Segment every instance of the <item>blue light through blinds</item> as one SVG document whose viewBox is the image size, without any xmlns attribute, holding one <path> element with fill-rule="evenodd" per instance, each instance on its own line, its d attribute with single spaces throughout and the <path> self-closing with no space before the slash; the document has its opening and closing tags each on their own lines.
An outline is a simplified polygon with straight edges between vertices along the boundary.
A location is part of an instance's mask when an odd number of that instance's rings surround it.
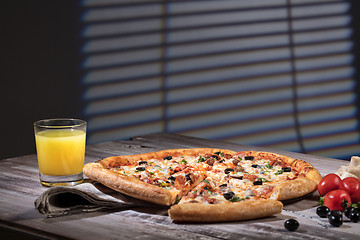
<svg viewBox="0 0 360 240">
<path fill-rule="evenodd" d="M 301 0 L 206 1 L 112 0 L 88 0 L 83 2 L 84 14 L 82 19 L 84 26 L 83 35 L 85 42 L 82 51 L 84 55 L 83 69 L 85 73 L 83 80 L 86 90 L 83 97 L 86 104 L 84 113 L 88 121 L 89 143 L 128 138 L 139 135 L 164 131 L 199 137 L 336 157 L 360 153 L 358 127 L 353 60 L 350 6 L 349 1 Z"/>
</svg>

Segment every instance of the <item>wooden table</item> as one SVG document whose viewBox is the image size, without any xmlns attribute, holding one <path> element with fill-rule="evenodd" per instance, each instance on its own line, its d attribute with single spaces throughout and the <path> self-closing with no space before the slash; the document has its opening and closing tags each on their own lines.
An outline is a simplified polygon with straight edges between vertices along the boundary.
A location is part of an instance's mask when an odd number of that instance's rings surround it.
<svg viewBox="0 0 360 240">
<path fill-rule="evenodd" d="M 270 218 L 249 221 L 207 224 L 177 224 L 172 222 L 167 215 L 166 209 L 145 209 L 127 210 L 115 212 L 100 212 L 74 215 L 55 218 L 46 218 L 34 209 L 34 200 L 47 189 L 39 184 L 36 155 L 29 155 L 0 161 L 0 226 L 2 230 L 0 234 L 10 237 L 18 234 L 22 237 L 41 239 L 110 239 L 252 239 L 256 238 L 267 239 L 360 239 L 360 223 L 345 222 L 341 227 L 337 228 L 330 226 L 325 219 L 318 218 L 315 212 L 319 196 L 316 192 L 313 196 L 298 202 L 286 204 L 282 213 Z M 346 162 L 328 158 L 242 145 L 196 138 L 172 134 L 161 133 L 135 137 L 130 141 L 115 141 L 86 146 L 86 162 L 90 162 L 107 157 L 117 155 L 135 154 L 173 148 L 216 147 L 229 149 L 237 151 L 246 150 L 263 150 L 276 152 L 305 160 L 312 164 L 324 175 L 335 171 Z M 301 225 L 296 232 L 288 232 L 283 226 L 285 219 L 296 218 Z"/>
</svg>

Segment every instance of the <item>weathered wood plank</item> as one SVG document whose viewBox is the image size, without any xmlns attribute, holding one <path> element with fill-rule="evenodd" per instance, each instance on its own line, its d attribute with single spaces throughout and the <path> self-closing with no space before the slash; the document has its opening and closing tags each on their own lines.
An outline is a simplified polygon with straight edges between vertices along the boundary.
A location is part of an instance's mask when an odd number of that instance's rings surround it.
<svg viewBox="0 0 360 240">
<path fill-rule="evenodd" d="M 351 223 L 346 223 L 340 228 L 329 227 L 325 220 L 313 216 L 318 198 L 317 194 L 302 201 L 285 205 L 283 213 L 273 217 L 251 221 L 227 223 L 203 224 L 195 224 L 175 223 L 170 220 L 165 208 L 139 208 L 113 212 L 108 211 L 47 219 L 34 210 L 34 201 L 40 194 L 46 190 L 39 182 L 36 155 L 31 155 L 12 159 L 8 159 L 0 162 L 0 222 L 0 226 L 19 231 L 42 238 L 55 239 L 65 238 L 72 239 L 152 239 L 250 239 L 281 239 L 285 238 L 294 239 L 354 239 L 360 237 L 360 231 L 359 224 Z M 315 165 L 323 175 L 336 170 L 344 162 L 339 160 L 262 148 L 195 138 L 172 134 L 153 134 L 144 136 L 135 137 L 130 141 L 117 141 L 92 145 L 86 147 L 86 162 L 92 162 L 108 156 L 134 154 L 157 151 L 162 149 L 177 148 L 210 147 L 217 147 L 235 150 L 259 150 L 272 151 L 303 159 Z M 284 229 L 283 225 L 285 218 L 296 217 L 300 223 L 300 228 L 295 232 L 289 232 Z"/>
</svg>

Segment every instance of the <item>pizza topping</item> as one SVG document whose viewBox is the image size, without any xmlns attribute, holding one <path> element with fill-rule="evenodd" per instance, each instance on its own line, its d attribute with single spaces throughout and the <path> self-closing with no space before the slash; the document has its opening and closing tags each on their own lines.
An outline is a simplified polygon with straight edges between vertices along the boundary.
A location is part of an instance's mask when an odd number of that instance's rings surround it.
<svg viewBox="0 0 360 240">
<path fill-rule="evenodd" d="M 232 168 L 227 168 L 224 170 L 225 174 L 229 174 L 230 172 L 234 172 L 234 169 Z"/>
<path fill-rule="evenodd" d="M 136 171 L 145 171 L 145 167 L 138 167 L 137 166 Z"/>
<path fill-rule="evenodd" d="M 216 199 L 212 198 L 208 198 L 206 199 L 207 203 L 212 204 L 214 204 L 218 202 Z"/>
<path fill-rule="evenodd" d="M 243 175 L 230 175 L 231 178 L 234 178 L 242 180 L 243 179 Z"/>
<path fill-rule="evenodd" d="M 210 158 L 206 160 L 206 163 L 211 166 L 213 166 L 215 162 L 215 159 L 214 158 Z"/>
<path fill-rule="evenodd" d="M 245 179 L 247 179 L 251 181 L 255 181 L 259 178 L 255 175 L 251 174 L 244 174 L 243 177 Z"/>
<path fill-rule="evenodd" d="M 226 192 L 228 193 L 224 193 L 223 195 L 226 200 L 229 200 L 235 196 L 234 192 Z"/>
<path fill-rule="evenodd" d="M 222 152 L 218 151 L 220 152 L 217 152 L 213 153 L 221 157 L 223 156 Z"/>
<path fill-rule="evenodd" d="M 232 163 L 236 166 L 240 163 L 240 160 L 238 159 L 233 159 Z"/>
<path fill-rule="evenodd" d="M 195 182 L 195 178 L 194 180 L 195 177 L 193 173 L 189 173 L 185 175 L 187 181 L 194 182 Z"/>
<path fill-rule="evenodd" d="M 180 162 L 180 163 L 185 165 L 186 163 L 187 165 L 187 161 L 184 159 L 183 158 Z"/>
<path fill-rule="evenodd" d="M 265 165 L 265 167 L 269 169 L 273 169 L 273 166 L 268 163 L 268 164 Z"/>
<path fill-rule="evenodd" d="M 214 155 L 216 154 L 212 155 L 211 154 L 210 158 L 213 158 L 217 160 L 221 160 L 220 159 L 219 155 Z"/>
<path fill-rule="evenodd" d="M 198 158 L 197 163 L 204 162 L 206 161 L 206 158 L 202 156 L 198 156 L 200 157 Z"/>
<path fill-rule="evenodd" d="M 227 184 L 223 184 L 219 186 L 219 191 L 222 193 L 230 192 L 230 189 Z"/>
<path fill-rule="evenodd" d="M 173 171 L 175 173 L 182 171 L 187 167 L 183 164 L 180 164 L 176 166 Z"/>
<path fill-rule="evenodd" d="M 174 187 L 180 190 L 181 188 L 182 190 L 183 186 L 185 186 L 186 182 L 186 177 L 182 175 L 178 175 L 180 176 L 177 176 L 175 181 L 174 182 Z"/>
<path fill-rule="evenodd" d="M 255 192 L 254 194 L 253 190 L 249 189 L 248 188 L 245 192 L 246 199 L 247 198 L 255 196 Z"/>
<path fill-rule="evenodd" d="M 282 167 L 283 172 L 291 172 L 292 168 L 291 170 L 291 167 Z"/>
<path fill-rule="evenodd" d="M 256 180 L 258 181 L 254 181 L 253 184 L 254 185 L 262 185 L 263 184 L 262 180 Z"/>
<path fill-rule="evenodd" d="M 174 157 L 171 156 L 167 156 L 162 159 L 164 160 L 170 160 Z"/>
<path fill-rule="evenodd" d="M 176 177 L 172 176 L 171 176 L 167 179 L 170 181 L 175 181 L 176 179 Z"/>
</svg>

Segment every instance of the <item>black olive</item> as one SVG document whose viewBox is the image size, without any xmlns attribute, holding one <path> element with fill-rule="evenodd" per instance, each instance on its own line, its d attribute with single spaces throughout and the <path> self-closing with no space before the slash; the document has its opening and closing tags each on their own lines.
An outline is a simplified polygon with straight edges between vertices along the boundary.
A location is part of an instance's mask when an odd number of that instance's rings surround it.
<svg viewBox="0 0 360 240">
<path fill-rule="evenodd" d="M 218 152 L 213 153 L 220 156 L 221 152 L 220 151 Z"/>
<path fill-rule="evenodd" d="M 202 189 L 207 190 L 211 189 L 207 186 L 206 186 Z"/>
<path fill-rule="evenodd" d="M 226 200 L 229 200 L 235 196 L 236 195 L 232 192 L 226 192 L 228 193 L 224 193 L 223 195 Z"/>
<path fill-rule="evenodd" d="M 289 219 L 284 222 L 284 226 L 287 230 L 292 231 L 293 231 L 297 230 L 299 226 L 299 222 L 297 220 L 293 219 Z"/>
<path fill-rule="evenodd" d="M 360 215 L 358 211 L 354 210 L 355 211 L 351 211 L 349 215 L 349 218 L 352 222 L 357 223 L 359 221 L 360 217 Z"/>
<path fill-rule="evenodd" d="M 138 165 L 147 164 L 147 161 L 140 161 L 138 164 Z"/>
<path fill-rule="evenodd" d="M 172 158 L 172 156 L 167 156 L 162 159 L 164 160 L 171 160 Z"/>
<path fill-rule="evenodd" d="M 281 169 L 285 172 L 291 172 L 292 168 L 291 170 L 291 167 L 284 167 Z"/>
<path fill-rule="evenodd" d="M 219 163 L 222 163 L 226 161 L 223 159 L 224 160 L 220 160 Z"/>
<path fill-rule="evenodd" d="M 217 155 L 212 155 L 211 158 L 216 158 L 214 159 L 219 160 L 221 158 Z"/>
<path fill-rule="evenodd" d="M 329 219 L 329 223 L 333 226 L 336 227 L 340 227 L 343 223 L 343 219 L 342 215 L 338 215 L 337 214 L 333 215 L 330 215 L 328 219 Z"/>
<path fill-rule="evenodd" d="M 137 167 L 136 170 L 139 171 L 145 171 L 145 167 Z"/>
<path fill-rule="evenodd" d="M 232 168 L 227 168 L 224 170 L 225 174 L 229 174 L 230 172 L 234 172 L 234 169 Z"/>
<path fill-rule="evenodd" d="M 219 187 L 227 187 L 227 186 L 226 182 L 225 184 L 219 185 Z"/>
<path fill-rule="evenodd" d="M 168 180 L 173 181 L 177 180 L 176 179 L 176 177 L 172 176 L 171 175 L 168 179 Z"/>
<path fill-rule="evenodd" d="M 321 217 L 322 218 L 326 218 L 328 213 L 330 210 L 328 207 L 324 206 L 321 206 L 317 208 L 316 211 L 317 215 Z"/>
<path fill-rule="evenodd" d="M 243 176 L 241 176 L 231 175 L 231 177 L 236 179 L 243 180 Z"/>
<path fill-rule="evenodd" d="M 252 164 L 251 167 L 253 168 L 257 168 L 259 166 L 256 164 Z"/>
<path fill-rule="evenodd" d="M 254 180 L 253 185 L 262 185 L 262 181 L 260 180 L 256 181 L 255 182 Z"/>
<path fill-rule="evenodd" d="M 192 181 L 191 176 L 190 178 L 190 174 L 186 174 L 185 176 L 187 181 Z"/>
<path fill-rule="evenodd" d="M 345 216 L 349 218 L 350 213 L 355 210 L 357 210 L 353 207 L 347 207 L 344 212 Z"/>
<path fill-rule="evenodd" d="M 244 159 L 247 160 L 254 160 L 254 156 L 245 156 Z"/>
<path fill-rule="evenodd" d="M 341 216 L 342 218 L 342 212 L 339 210 L 332 210 L 328 212 L 327 217 L 330 218 L 332 216 Z"/>
</svg>

